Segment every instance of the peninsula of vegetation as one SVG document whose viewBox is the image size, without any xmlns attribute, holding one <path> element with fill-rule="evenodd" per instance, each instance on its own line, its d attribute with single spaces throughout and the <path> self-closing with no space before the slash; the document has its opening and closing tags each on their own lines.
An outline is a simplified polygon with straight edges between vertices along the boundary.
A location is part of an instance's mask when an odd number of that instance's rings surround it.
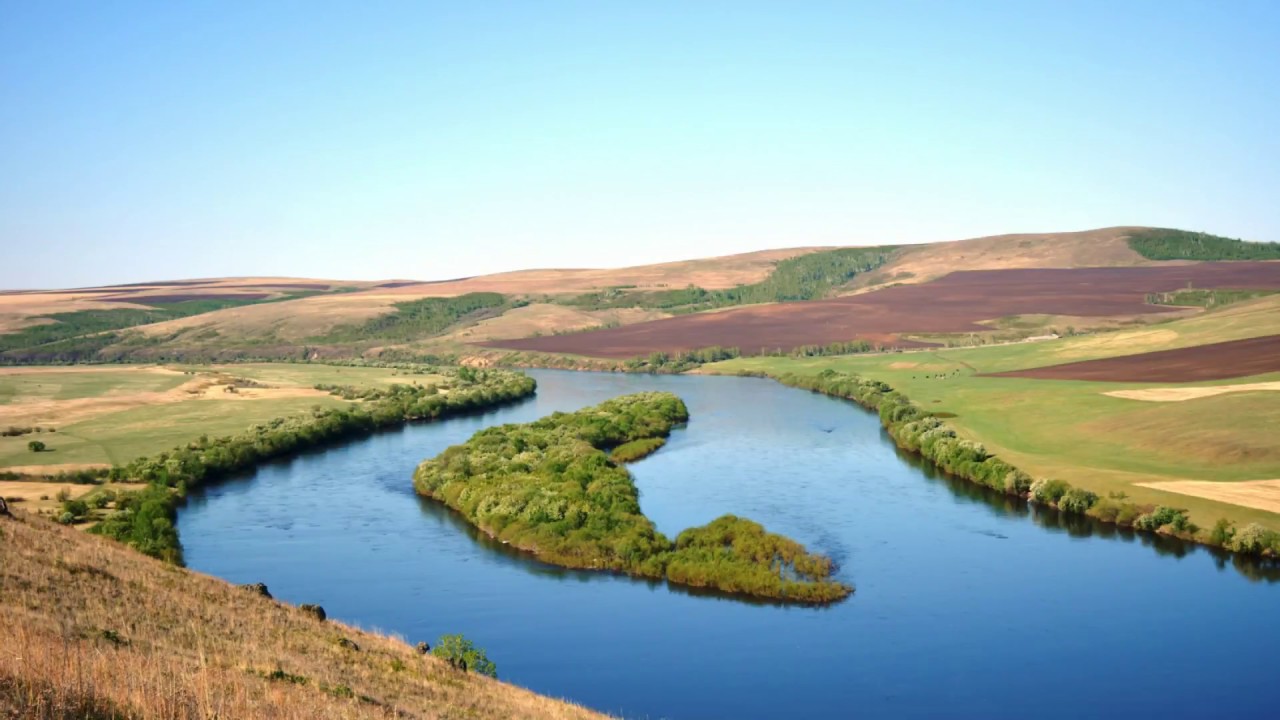
<svg viewBox="0 0 1280 720">
<path fill-rule="evenodd" d="M 474 369 L 463 367 L 452 371 L 444 387 L 436 384 L 395 384 L 383 389 L 325 385 L 322 389 L 358 403 L 338 408 L 318 408 L 302 418 L 280 418 L 254 426 L 240 434 L 216 438 L 201 437 L 180 448 L 113 467 L 106 474 L 113 481 L 147 482 L 146 489 L 121 495 L 116 501 L 116 509 L 90 531 L 125 542 L 146 554 L 180 564 L 183 558 L 175 522 L 177 504 L 188 490 L 259 463 L 408 422 L 434 420 L 518 400 L 535 393 L 536 381 L 520 372 Z M 84 502 L 65 505 L 71 523 L 90 510 Z"/>
<path fill-rule="evenodd" d="M 703 527 L 683 531 L 672 543 L 641 513 L 634 479 L 621 462 L 655 450 L 675 426 L 689 419 L 683 400 L 669 393 L 649 392 L 620 397 L 573 413 L 556 413 L 532 423 L 505 425 L 482 430 L 466 442 L 422 463 L 413 476 L 416 492 L 446 504 L 490 536 L 537 556 L 544 561 L 566 567 L 620 572 L 639 577 L 664 578 L 675 584 L 796 603 L 831 603 L 850 595 L 852 588 L 831 579 L 832 561 L 783 536 L 766 532 L 760 524 L 728 514 Z"/>
</svg>

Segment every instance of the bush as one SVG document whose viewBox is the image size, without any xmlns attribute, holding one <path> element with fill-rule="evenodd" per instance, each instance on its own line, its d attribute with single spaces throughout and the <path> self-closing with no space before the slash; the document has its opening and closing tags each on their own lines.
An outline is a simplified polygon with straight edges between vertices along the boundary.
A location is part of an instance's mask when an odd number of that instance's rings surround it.
<svg viewBox="0 0 1280 720">
<path fill-rule="evenodd" d="M 1195 532 L 1187 517 L 1185 510 L 1172 508 L 1165 506 L 1158 506 L 1151 512 L 1140 515 L 1133 523 L 1135 528 L 1151 531 L 1163 529 L 1176 532 Z"/>
<path fill-rule="evenodd" d="M 45 443 L 41 441 L 33 440 L 27 443 L 29 451 L 35 453 L 44 452 L 47 447 Z"/>
<path fill-rule="evenodd" d="M 1231 548 L 1239 552 L 1253 554 L 1260 554 L 1268 550 L 1275 551 L 1280 550 L 1280 534 L 1269 530 L 1256 523 L 1250 523 L 1236 532 L 1233 538 Z"/>
<path fill-rule="evenodd" d="M 1047 503 L 1056 503 L 1072 488 L 1069 484 L 1061 480 L 1053 480 L 1041 478 L 1032 483 L 1030 487 L 1031 497 L 1038 502 Z"/>
<path fill-rule="evenodd" d="M 1084 514 L 1098 501 L 1098 496 L 1091 492 L 1077 488 L 1073 488 L 1064 493 L 1058 501 L 1058 505 L 1059 509 L 1066 512 Z"/>
<path fill-rule="evenodd" d="M 465 671 L 470 671 L 497 678 L 496 666 L 487 656 L 484 650 L 475 646 L 472 642 L 460 634 L 442 636 L 437 642 L 436 646 L 431 650 L 431 654 L 448 662 L 452 667 Z"/>
</svg>

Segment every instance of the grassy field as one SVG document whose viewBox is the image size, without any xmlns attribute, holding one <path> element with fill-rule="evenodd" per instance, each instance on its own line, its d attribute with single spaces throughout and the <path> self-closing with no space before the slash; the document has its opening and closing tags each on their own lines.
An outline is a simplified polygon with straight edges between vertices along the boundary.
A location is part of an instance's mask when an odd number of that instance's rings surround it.
<svg viewBox="0 0 1280 720">
<path fill-rule="evenodd" d="M 203 435 L 218 436 L 240 432 L 255 423 L 309 411 L 312 407 L 342 405 L 345 401 L 311 388 L 318 383 L 381 387 L 395 383 L 428 383 L 441 378 L 387 368 L 342 367 L 306 364 L 246 364 L 242 365 L 163 367 L 157 366 L 0 368 L 0 427 L 40 425 L 57 431 L 0 438 L 0 467 L 27 472 L 50 471 L 127 462 L 135 458 L 160 452 Z M 248 378 L 269 387 L 225 391 L 233 378 Z M 30 453 L 27 444 L 34 438 L 47 444 L 47 452 Z"/>
<path fill-rule="evenodd" d="M 405 640 L 367 632 L 336 622 L 318 620 L 297 608 L 212 578 L 151 559 L 122 545 L 19 512 L 16 518 L 0 518 L 0 538 L 4 561 L 0 573 L 0 718 L 261 718 L 292 719 L 387 717 L 444 718 L 600 718 L 591 711 L 474 674 L 452 670 L 444 660 L 419 654 Z M 440 618 L 439 634 L 473 630 L 453 627 Z M 501 675 L 503 661 L 494 657 Z"/>
<path fill-rule="evenodd" d="M 1196 523 L 1208 525 L 1221 516 L 1242 523 L 1256 521 L 1272 527 L 1280 526 L 1280 516 L 1262 509 L 1271 501 L 1263 499 L 1254 507 L 1237 506 L 1241 493 L 1220 493 L 1225 503 L 1141 484 L 1184 481 L 1241 482 L 1280 479 L 1280 444 L 1273 428 L 1280 427 L 1280 391 L 1265 389 L 1189 398 L 1178 402 L 1154 402 L 1112 396 L 1105 393 L 1168 387 L 1167 383 L 1112 383 L 981 377 L 979 373 L 1049 365 L 1067 361 L 1151 351 L 1280 332 L 1280 306 L 1273 297 L 1146 329 L 1051 341 L 991 347 L 821 358 L 744 358 L 706 366 L 708 372 L 754 371 L 816 373 L 830 367 L 887 382 L 927 409 L 956 415 L 947 421 L 964 434 L 1036 477 L 1057 477 L 1097 493 L 1124 492 L 1136 501 L 1172 505 L 1190 510 Z M 1175 387 L 1208 387 L 1278 381 L 1280 373 L 1224 381 L 1180 384 Z"/>
</svg>

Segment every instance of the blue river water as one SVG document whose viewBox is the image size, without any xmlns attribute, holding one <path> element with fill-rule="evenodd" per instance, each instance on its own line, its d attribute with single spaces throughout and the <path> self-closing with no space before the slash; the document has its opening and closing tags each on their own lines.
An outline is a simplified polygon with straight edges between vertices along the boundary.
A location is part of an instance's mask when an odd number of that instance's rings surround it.
<svg viewBox="0 0 1280 720">
<path fill-rule="evenodd" d="M 897 451 L 874 415 L 846 402 L 751 378 L 628 375 L 536 371 L 537 398 L 482 414 L 408 427 L 271 464 L 192 494 L 178 518 L 188 566 L 238 583 L 265 582 L 278 599 L 321 604 L 335 619 L 420 641 L 460 631 L 486 649 L 504 680 L 627 718 L 950 717 L 1013 718 L 1156 717 L 1280 718 L 1280 583 L 1263 568 L 1240 566 L 1209 551 L 1074 520 L 940 476 Z M 694 594 L 659 583 L 550 567 L 488 541 L 450 512 L 413 494 L 410 477 L 417 463 L 493 424 L 527 421 L 640 390 L 669 390 L 686 399 L 692 418 L 658 453 L 632 465 L 644 511 L 668 537 L 729 512 L 751 518 L 837 560 L 839 577 L 857 588 L 852 599 L 824 608 L 782 606 Z"/>
</svg>

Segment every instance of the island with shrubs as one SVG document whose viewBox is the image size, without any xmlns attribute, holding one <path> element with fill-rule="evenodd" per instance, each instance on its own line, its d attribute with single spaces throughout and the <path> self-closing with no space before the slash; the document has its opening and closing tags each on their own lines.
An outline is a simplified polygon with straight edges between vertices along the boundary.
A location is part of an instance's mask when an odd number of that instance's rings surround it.
<svg viewBox="0 0 1280 720">
<path fill-rule="evenodd" d="M 564 567 L 619 572 L 638 577 L 668 580 L 672 584 L 786 602 L 817 604 L 836 602 L 852 594 L 852 588 L 831 578 L 834 566 L 828 557 L 808 552 L 799 542 L 766 531 L 760 524 L 728 514 L 702 527 L 685 530 L 672 542 L 640 510 L 638 492 L 632 476 L 623 463 L 657 450 L 673 428 L 689 420 L 685 402 L 669 392 L 644 392 L 616 398 L 573 413 L 558 412 L 534 422 L 492 427 L 422 463 L 413 475 L 416 492 L 447 505 L 489 536 L 534 555 L 544 562 Z"/>
</svg>

